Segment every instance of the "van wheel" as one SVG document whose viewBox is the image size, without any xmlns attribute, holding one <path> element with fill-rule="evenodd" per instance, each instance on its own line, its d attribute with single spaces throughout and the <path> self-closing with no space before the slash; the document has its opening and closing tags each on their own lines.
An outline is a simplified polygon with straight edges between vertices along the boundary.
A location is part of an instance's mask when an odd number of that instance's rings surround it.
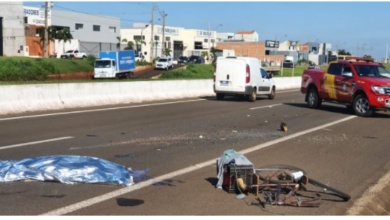
<svg viewBox="0 0 390 220">
<path fill-rule="evenodd" d="M 275 87 L 273 87 L 270 95 L 268 95 L 268 97 L 271 101 L 272 100 L 275 98 Z"/>
<path fill-rule="evenodd" d="M 224 98 L 224 94 L 220 93 L 218 93 L 216 94 L 217 100 L 223 100 Z"/>
<path fill-rule="evenodd" d="M 256 89 L 257 88 L 253 88 L 252 92 L 251 93 L 248 98 L 250 100 L 248 101 L 255 102 L 257 98 Z"/>
</svg>

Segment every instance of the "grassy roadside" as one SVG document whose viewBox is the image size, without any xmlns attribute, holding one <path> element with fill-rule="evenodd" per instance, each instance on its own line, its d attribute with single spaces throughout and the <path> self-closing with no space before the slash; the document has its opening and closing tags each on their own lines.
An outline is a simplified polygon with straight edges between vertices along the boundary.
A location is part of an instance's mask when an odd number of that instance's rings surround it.
<svg viewBox="0 0 390 220">
<path fill-rule="evenodd" d="M 96 57 L 90 56 L 85 60 L 67 59 L 43 58 L 15 57 L 0 57 L 0 84 L 20 84 L 43 83 L 52 83 L 48 80 L 48 76 L 52 74 L 70 74 L 78 72 L 93 72 L 93 64 Z M 189 64 L 186 68 L 164 72 L 158 80 L 186 79 L 213 79 L 214 67 L 212 64 Z M 284 68 L 279 74 L 275 74 L 274 77 L 282 77 L 301 76 L 303 72 L 308 66 L 297 66 L 293 69 L 288 69 Z M 78 80 L 72 82 L 93 82 L 90 80 Z M 149 65 L 149 63 L 137 63 L 137 65 Z M 390 64 L 385 64 L 386 68 L 390 68 Z M 322 66 L 321 68 L 326 68 L 326 66 Z"/>
</svg>

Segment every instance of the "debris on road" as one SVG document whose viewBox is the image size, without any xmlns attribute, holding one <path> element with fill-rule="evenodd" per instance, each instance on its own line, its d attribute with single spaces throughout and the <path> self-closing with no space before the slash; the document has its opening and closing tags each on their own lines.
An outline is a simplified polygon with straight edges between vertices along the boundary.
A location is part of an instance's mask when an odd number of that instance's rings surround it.
<svg viewBox="0 0 390 220">
<path fill-rule="evenodd" d="M 282 122 L 280 126 L 280 130 L 286 132 L 288 131 L 288 128 L 286 123 Z"/>
</svg>

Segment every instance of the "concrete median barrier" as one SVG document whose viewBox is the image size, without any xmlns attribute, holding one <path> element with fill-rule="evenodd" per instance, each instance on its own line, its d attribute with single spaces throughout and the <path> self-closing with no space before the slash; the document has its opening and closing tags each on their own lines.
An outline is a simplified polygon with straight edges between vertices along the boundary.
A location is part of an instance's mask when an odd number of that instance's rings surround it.
<svg viewBox="0 0 390 220">
<path fill-rule="evenodd" d="M 131 82 L 131 81 L 117 82 L 70 83 L 45 84 L 23 85 L 8 85 L 0 86 L 1 93 L 0 100 L 0 115 L 17 114 L 29 112 L 85 107 L 108 105 L 133 103 L 149 101 L 188 98 L 214 95 L 212 80 L 168 80 L 166 81 L 143 81 Z M 288 77 L 284 78 L 274 78 L 278 90 L 292 89 L 300 87 L 300 77 Z"/>
</svg>

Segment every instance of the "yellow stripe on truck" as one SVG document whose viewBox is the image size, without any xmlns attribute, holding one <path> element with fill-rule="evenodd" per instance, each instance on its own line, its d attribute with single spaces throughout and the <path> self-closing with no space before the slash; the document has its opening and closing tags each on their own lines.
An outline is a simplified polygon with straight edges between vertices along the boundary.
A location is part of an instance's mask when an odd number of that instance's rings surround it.
<svg viewBox="0 0 390 220">
<path fill-rule="evenodd" d="M 324 88 L 325 90 L 328 94 L 331 99 L 335 99 L 337 98 L 335 84 L 335 75 L 329 74 L 326 73 L 325 75 L 324 84 Z"/>
</svg>

